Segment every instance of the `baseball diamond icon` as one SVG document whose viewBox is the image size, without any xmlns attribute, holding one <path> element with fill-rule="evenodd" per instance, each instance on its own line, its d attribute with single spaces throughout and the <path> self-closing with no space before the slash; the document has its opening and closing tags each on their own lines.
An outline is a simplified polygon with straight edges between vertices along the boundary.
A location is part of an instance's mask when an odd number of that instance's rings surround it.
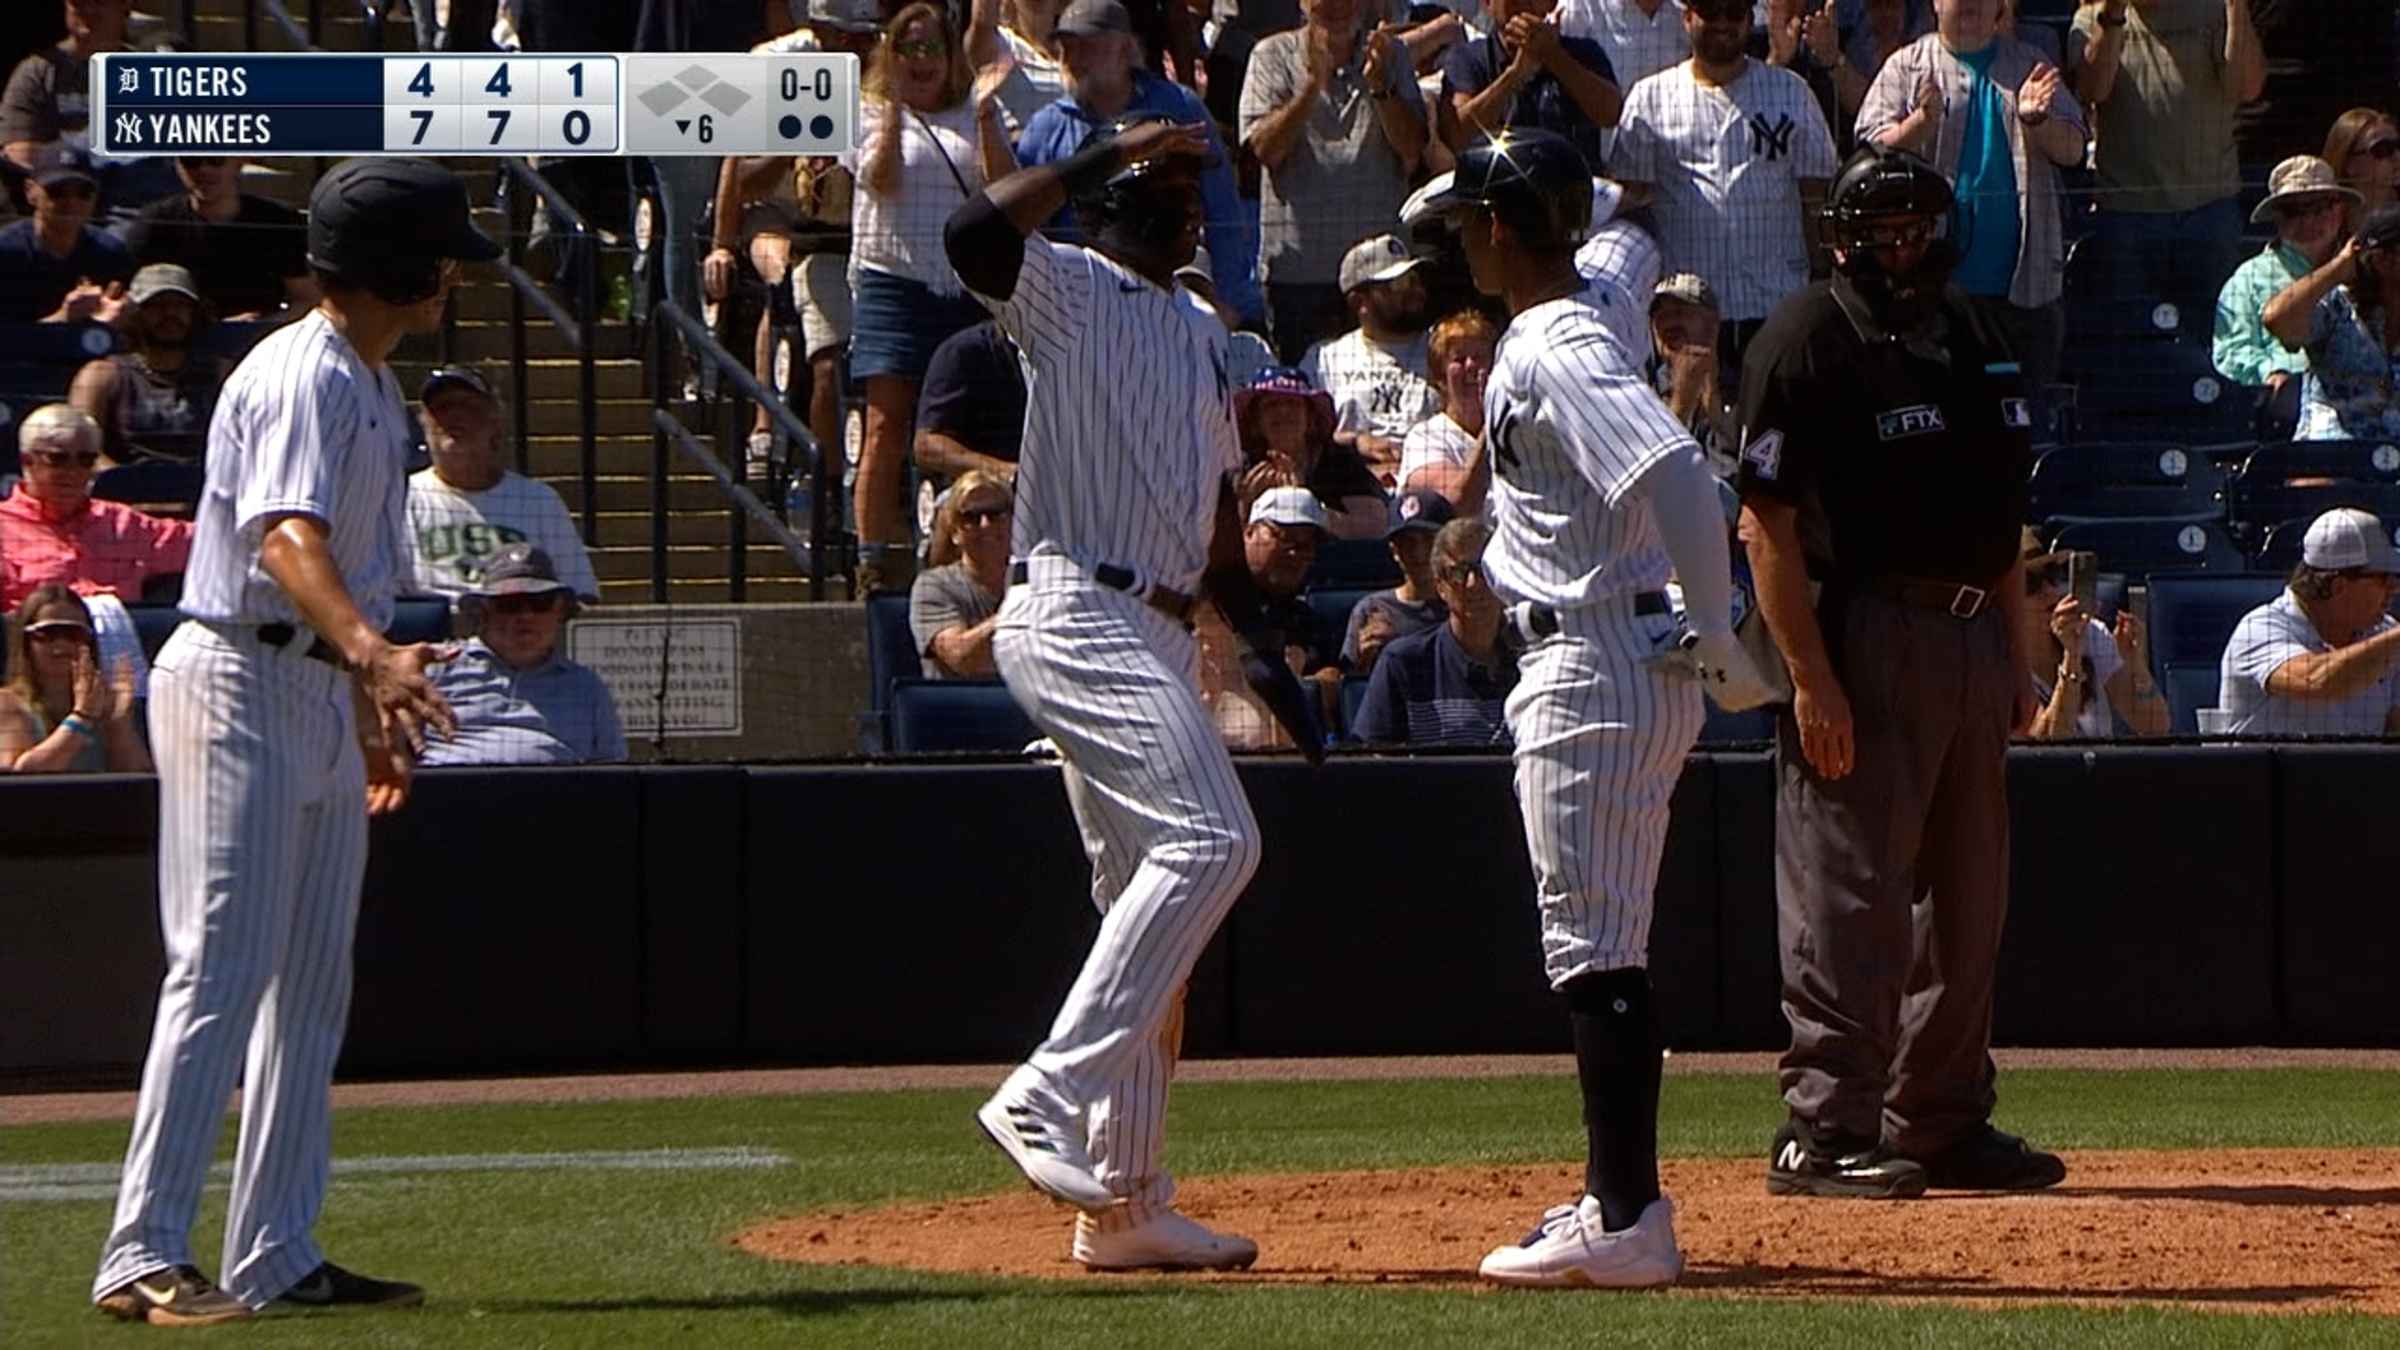
<svg viewBox="0 0 2400 1350">
<path fill-rule="evenodd" d="M 637 98 L 653 115 L 662 117 L 694 96 L 721 114 L 730 115 L 748 103 L 752 97 L 731 83 L 722 81 L 707 67 L 695 64 L 684 69 L 671 78 L 642 91 Z"/>
</svg>

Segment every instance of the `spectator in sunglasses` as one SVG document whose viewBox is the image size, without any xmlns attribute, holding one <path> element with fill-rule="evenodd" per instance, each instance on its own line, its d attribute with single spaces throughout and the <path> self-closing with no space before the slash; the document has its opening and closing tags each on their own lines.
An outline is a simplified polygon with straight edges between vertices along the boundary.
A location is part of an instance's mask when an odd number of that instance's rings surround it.
<svg viewBox="0 0 2400 1350">
<path fill-rule="evenodd" d="M 27 773 L 150 772 L 152 764 L 136 723 L 135 680 L 131 666 L 121 660 L 104 677 L 90 610 L 72 589 L 57 584 L 35 588 L 18 606 L 8 626 L 7 684 L 0 688 L 0 770 Z"/>
<path fill-rule="evenodd" d="M 38 586 L 63 583 L 84 594 L 107 593 L 135 603 L 152 577 L 183 572 L 191 547 L 192 524 L 153 517 L 120 503 L 95 500 L 90 491 L 101 449 L 101 429 L 90 417 L 65 403 L 39 407 L 20 424 L 18 440 L 23 479 L 0 504 L 0 606 L 17 606 Z"/>
<path fill-rule="evenodd" d="M 429 738 L 421 763 L 425 766 L 594 763 L 623 761 L 629 753 L 612 694 L 597 673 L 563 655 L 563 633 L 578 604 L 572 588 L 562 581 L 547 551 L 522 541 L 500 549 L 483 569 L 480 585 L 461 612 L 477 634 L 462 645 L 458 657 L 441 668 L 434 682 L 457 716 L 457 731 L 448 738 Z"/>
<path fill-rule="evenodd" d="M 132 256 L 120 241 L 90 224 L 98 196 L 97 180 L 81 156 L 65 153 L 49 157 L 34 171 L 27 188 L 33 216 L 0 229 L 0 323 L 113 321 L 123 304 L 124 286 L 134 272 Z"/>
<path fill-rule="evenodd" d="M 963 473 L 953 485 L 937 515 L 928 569 L 915 578 L 910 595 L 909 620 L 927 677 L 997 679 L 991 646 L 998 612 L 1007 585 L 1013 517 L 1013 490 L 1007 478 L 981 468 Z"/>
<path fill-rule="evenodd" d="M 2286 349 L 2265 328 L 2263 313 L 2269 299 L 2330 259 L 2344 241 L 2346 214 L 2360 203 L 2360 193 L 2341 184 L 2331 164 L 2314 156 L 2294 156 L 2277 165 L 2269 179 L 2270 192 L 2251 215 L 2253 223 L 2273 222 L 2277 237 L 2235 271 L 2218 296 L 2212 351 L 2217 370 L 2235 383 L 2264 390 L 2267 423 L 2287 435 L 2298 412 L 2298 379 L 2309 367 L 2306 355 Z"/>
<path fill-rule="evenodd" d="M 2323 157 L 2331 166 L 2339 182 L 2359 193 L 2360 201 L 2350 212 L 2347 228 L 2354 231 L 2369 212 L 2400 197 L 2400 123 L 2377 108 L 2357 107 L 2344 112 L 2333 124 L 2324 146 Z"/>
</svg>

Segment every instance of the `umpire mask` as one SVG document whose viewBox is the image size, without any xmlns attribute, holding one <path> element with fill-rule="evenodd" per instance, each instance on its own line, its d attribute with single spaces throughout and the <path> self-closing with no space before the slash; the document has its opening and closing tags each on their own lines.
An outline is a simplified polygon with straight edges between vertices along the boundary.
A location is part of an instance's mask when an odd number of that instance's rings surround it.
<svg viewBox="0 0 2400 1350">
<path fill-rule="evenodd" d="M 1921 326 L 1936 312 L 1943 292 L 1963 255 L 1942 229 L 1952 215 L 1955 199 L 1948 180 L 1926 160 L 1907 151 L 1871 145 L 1853 154 L 1838 173 L 1823 214 L 1839 272 L 1889 332 L 1905 332 Z M 1916 260 L 1902 269 L 1893 268 L 1891 258 L 1913 252 Z"/>
</svg>

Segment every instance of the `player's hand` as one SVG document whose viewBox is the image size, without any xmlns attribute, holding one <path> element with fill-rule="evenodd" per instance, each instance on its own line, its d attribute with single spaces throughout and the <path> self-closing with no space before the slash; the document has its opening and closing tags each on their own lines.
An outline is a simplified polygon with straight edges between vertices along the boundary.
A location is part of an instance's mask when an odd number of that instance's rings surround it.
<svg viewBox="0 0 2400 1350">
<path fill-rule="evenodd" d="M 456 646 L 418 643 L 403 645 L 383 644 L 353 676 L 376 713 L 379 737 L 395 748 L 405 748 L 412 756 L 421 753 L 428 730 L 447 739 L 458 729 L 453 711 L 426 673 L 432 667 L 456 658 Z"/>
<path fill-rule="evenodd" d="M 1829 677 L 1820 685 L 1796 684 L 1793 708 L 1804 760 L 1823 778 L 1835 781 L 1847 776 L 1855 766 L 1854 728 L 1851 708 L 1838 682 Z"/>
<path fill-rule="evenodd" d="M 1113 140 L 1122 157 L 1121 162 L 1126 166 L 1175 156 L 1205 160 L 1211 152 L 1206 128 L 1203 124 L 1161 121 L 1141 124 Z"/>
<path fill-rule="evenodd" d="M 397 811 L 406 803 L 413 774 L 414 756 L 380 737 L 373 737 L 362 742 L 362 755 L 366 769 L 366 806 L 369 817 L 387 815 Z"/>
<path fill-rule="evenodd" d="M 1264 704 L 1312 765 L 1321 765 L 1325 751 L 1300 682 L 1285 660 L 1261 653 L 1257 645 L 1246 638 L 1241 663 L 1245 683 Z"/>
<path fill-rule="evenodd" d="M 2021 123 L 2028 127 L 2036 127 L 2047 121 L 2052 114 L 2060 85 L 2060 72 L 2045 61 L 2037 63 L 2020 87 L 2017 96 L 2017 115 Z"/>
<path fill-rule="evenodd" d="M 1803 21 L 1804 42 L 1815 62 L 1829 71 L 1837 68 L 1844 58 L 1839 45 L 1838 19 L 1831 4 L 1827 4 Z"/>
<path fill-rule="evenodd" d="M 739 261 L 730 247 L 720 245 L 711 249 L 703 262 L 702 276 L 704 296 L 710 301 L 722 302 L 730 292 Z"/>
<path fill-rule="evenodd" d="M 2051 634 L 2069 656 L 2081 658 L 2086 654 L 2088 631 L 2088 617 L 2080 600 L 2075 595 L 2067 595 L 2058 601 L 2049 617 L 2049 627 Z"/>
</svg>

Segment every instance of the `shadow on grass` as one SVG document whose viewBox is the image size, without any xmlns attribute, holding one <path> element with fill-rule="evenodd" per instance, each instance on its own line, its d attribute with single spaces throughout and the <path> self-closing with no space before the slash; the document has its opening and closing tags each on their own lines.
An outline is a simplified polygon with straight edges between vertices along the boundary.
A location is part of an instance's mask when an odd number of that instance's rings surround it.
<svg viewBox="0 0 2400 1350">
<path fill-rule="evenodd" d="M 2400 1187 L 2370 1188 L 2276 1184 L 2254 1185 L 2133 1185 L 2083 1186 L 2066 1185 L 2045 1193 L 2064 1198 L 2105 1198 L 2141 1201 L 2158 1200 L 2180 1200 L 2267 1207 L 2286 1206 L 2364 1207 L 2400 1205 Z"/>
<path fill-rule="evenodd" d="M 2030 1286 L 1944 1274 L 1899 1275 L 1865 1270 L 1794 1265 L 1745 1264 L 1732 1266 L 1701 1264 L 1687 1267 L 1679 1287 L 1729 1292 L 1760 1291 L 1851 1299 L 1984 1299 L 2040 1302 L 2081 1301 L 2140 1303 L 2163 1302 L 2206 1304 L 2290 1304 L 2354 1297 L 2367 1291 L 2348 1284 L 2303 1284 L 2196 1287 L 2161 1284 L 2119 1289 L 2066 1287 L 2056 1284 Z"/>
<path fill-rule="evenodd" d="M 703 1297 L 654 1296 L 650 1297 L 534 1300 L 497 1300 L 477 1303 L 478 1310 L 488 1315 L 552 1315 L 566 1313 L 684 1312 L 703 1313 L 764 1312 L 800 1317 L 817 1317 L 917 1304 L 968 1303 L 1020 1296 L 1024 1289 L 996 1284 L 988 1287 L 866 1287 L 843 1289 L 781 1289 Z M 1041 1285 L 1044 1297 L 1102 1298 L 1137 1297 L 1185 1290 L 1192 1286 L 1162 1284 L 1097 1286 L 1062 1283 Z"/>
</svg>

